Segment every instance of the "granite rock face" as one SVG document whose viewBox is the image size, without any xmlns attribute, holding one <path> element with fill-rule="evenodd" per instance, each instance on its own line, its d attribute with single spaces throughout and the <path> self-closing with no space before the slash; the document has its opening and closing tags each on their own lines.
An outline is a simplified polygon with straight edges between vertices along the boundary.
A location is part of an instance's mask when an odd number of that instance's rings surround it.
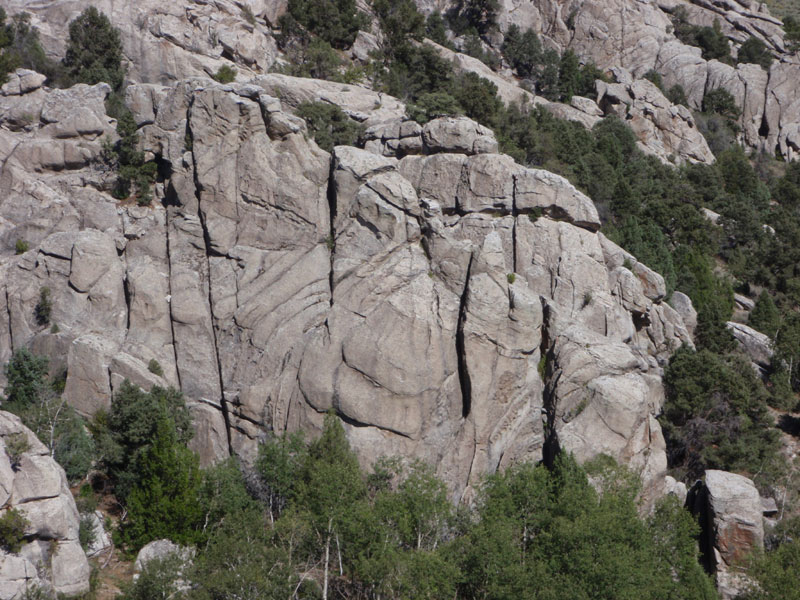
<svg viewBox="0 0 800 600">
<path fill-rule="evenodd" d="M 697 483 L 688 494 L 687 505 L 698 517 L 703 533 L 700 540 L 700 548 L 705 557 L 707 568 L 715 574 L 718 591 L 723 599 L 732 599 L 748 588 L 752 583 L 744 574 L 743 562 L 750 553 L 763 548 L 764 534 L 762 499 L 752 480 L 740 475 L 718 470 L 708 470 L 705 474 L 705 480 Z"/>
<path fill-rule="evenodd" d="M 398 118 L 402 104 L 384 96 L 380 109 L 340 84 L 270 75 L 224 86 L 206 79 L 188 79 L 168 88 L 146 84 L 128 88 L 144 151 L 158 159 L 163 175 L 150 208 L 115 202 L 106 192 L 109 178 L 95 154 L 80 163 L 57 168 L 15 158 L 26 140 L 51 140 L 71 112 L 19 131 L 4 125 L 0 132 L 11 142 L 2 178 L 10 193 L 0 203 L 2 255 L 0 262 L 0 360 L 6 361 L 15 347 L 34 346 L 68 369 L 65 396 L 84 415 L 105 407 L 124 378 L 144 387 L 174 385 L 184 392 L 195 420 L 194 446 L 206 465 L 233 453 L 250 460 L 267 432 L 320 429 L 324 413 L 332 407 L 343 419 L 350 441 L 366 465 L 383 455 L 400 454 L 429 461 L 447 481 L 454 499 L 468 494 L 481 475 L 517 460 L 542 458 L 545 445 L 560 444 L 584 460 L 605 452 L 639 470 L 656 491 L 666 465 L 663 438 L 655 418 L 662 402 L 661 369 L 673 349 L 692 340 L 679 314 L 664 303 L 664 279 L 597 232 L 601 222 L 592 201 L 561 177 L 540 169 L 526 169 L 497 151 L 492 133 L 467 119 L 437 119 L 422 127 Z M 334 94 L 344 107 L 374 123 L 366 149 L 338 147 L 329 155 L 307 137 L 304 123 L 289 111 L 310 94 Z M 36 322 L 33 309 L 43 288 L 50 289 L 53 307 L 50 326 Z M 64 91 L 34 90 L 48 106 L 53 95 L 91 97 L 91 88 L 78 86 Z M 86 144 L 96 133 L 75 129 L 64 139 Z M 420 154 L 391 151 L 416 137 Z M 14 256 L 15 240 L 26 239 L 31 250 Z M 151 358 L 161 364 L 163 377 L 148 371 Z"/>
<path fill-rule="evenodd" d="M 49 454 L 47 449 L 30 430 L 14 415 L 0 410 L 0 484 L 1 516 L 12 510 L 18 511 L 27 521 L 24 543 L 17 554 L 0 549 L 0 598 L 7 600 L 20 597 L 28 587 L 37 586 L 58 594 L 76 596 L 89 590 L 89 564 L 78 540 L 79 516 L 63 470 Z"/>
</svg>

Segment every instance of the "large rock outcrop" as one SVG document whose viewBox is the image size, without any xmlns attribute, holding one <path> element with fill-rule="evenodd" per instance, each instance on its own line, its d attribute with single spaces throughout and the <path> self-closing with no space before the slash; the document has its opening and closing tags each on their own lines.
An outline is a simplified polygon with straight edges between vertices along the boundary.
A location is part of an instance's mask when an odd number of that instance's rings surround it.
<svg viewBox="0 0 800 600">
<path fill-rule="evenodd" d="M 734 598 L 751 584 L 744 574 L 745 560 L 752 552 L 763 548 L 764 536 L 763 516 L 764 508 L 758 491 L 751 480 L 743 476 L 719 470 L 707 470 L 703 481 L 698 481 L 689 493 L 686 504 L 697 515 L 702 531 L 700 547 L 708 570 L 715 574 L 718 590 L 724 599 Z"/>
<path fill-rule="evenodd" d="M 85 555 L 78 540 L 79 516 L 63 470 L 49 454 L 47 449 L 30 430 L 23 425 L 18 417 L 0 410 L 0 517 L 4 517 L 9 511 L 16 511 L 27 520 L 21 549 L 14 553 L 0 548 L 0 600 L 19 599 L 28 587 L 37 587 L 67 596 L 76 596 L 89 590 L 90 569 Z"/>
<path fill-rule="evenodd" d="M 101 143 L 81 161 L 57 166 L 15 158 L 28 140 L 49 139 L 58 121 L 32 123 L 22 131 L 1 123 L 9 151 L 0 180 L 10 192 L 0 204 L 2 255 L 0 266 L 0 359 L 7 360 L 14 347 L 31 346 L 68 369 L 65 397 L 85 415 L 107 406 L 114 391 L 126 377 L 140 386 L 175 385 L 187 396 L 197 426 L 193 444 L 206 464 L 234 452 L 249 459 L 266 432 L 320 428 L 325 411 L 333 408 L 344 420 L 350 441 L 366 464 L 384 454 L 414 455 L 435 465 L 458 499 L 485 473 L 519 459 L 541 459 L 545 448 L 561 444 L 583 460 L 604 452 L 638 469 L 656 491 L 666 464 L 663 438 L 655 418 L 663 399 L 659 373 L 673 348 L 692 340 L 679 314 L 666 304 L 663 279 L 597 232 L 600 222 L 593 203 L 563 178 L 543 170 L 524 168 L 497 152 L 492 133 L 465 119 L 439 119 L 417 129 L 392 117 L 374 138 L 373 151 L 338 146 L 331 156 L 309 140 L 304 125 L 271 92 L 296 89 L 292 98 L 326 87 L 283 76 L 263 76 L 245 84 L 220 85 L 207 79 L 188 79 L 168 89 L 145 84 L 129 88 L 145 151 L 159 162 L 161 176 L 150 208 L 116 202 L 106 192 L 111 175 L 100 166 Z M 43 288 L 49 288 L 53 306 L 50 326 L 37 322 L 33 311 Z M 37 90 L 45 103 L 56 93 L 70 99 L 91 89 L 79 86 L 63 91 Z M 420 154 L 399 155 L 391 147 L 415 136 Z M 358 100 L 340 85 L 341 98 L 357 111 Z M 14 256 L 16 239 L 28 241 L 31 250 Z M 148 371 L 151 358 L 161 364 L 163 377 Z"/>
</svg>

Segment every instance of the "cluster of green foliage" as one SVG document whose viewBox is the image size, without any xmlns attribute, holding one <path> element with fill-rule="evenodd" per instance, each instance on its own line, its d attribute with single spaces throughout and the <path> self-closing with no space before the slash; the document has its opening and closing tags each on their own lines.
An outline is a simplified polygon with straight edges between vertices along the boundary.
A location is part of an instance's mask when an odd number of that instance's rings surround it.
<svg viewBox="0 0 800 600">
<path fill-rule="evenodd" d="M 348 47 L 352 44 L 359 29 L 364 29 L 367 24 L 366 16 L 357 9 L 355 0 L 290 0 L 288 4 L 288 12 L 280 19 L 280 27 L 282 31 L 296 29 L 298 25 L 326 42 L 335 48 L 343 49 Z"/>
<path fill-rule="evenodd" d="M 6 82 L 8 74 L 18 68 L 32 69 L 45 75 L 52 81 L 56 80 L 60 74 L 59 64 L 47 57 L 40 43 L 36 29 L 30 26 L 30 15 L 24 12 L 14 15 L 10 23 L 6 23 L 7 15 L 4 9 L 0 6 L 0 86 Z"/>
<path fill-rule="evenodd" d="M 606 76 L 592 63 L 581 65 L 573 50 L 567 50 L 560 57 L 554 49 L 544 49 L 536 33 L 531 30 L 521 32 L 518 26 L 512 25 L 506 34 L 502 49 L 505 57 L 521 78 L 532 80 L 535 92 L 551 100 L 568 101 L 573 95 L 586 96 L 591 95 L 595 88 L 595 79 L 607 80 Z"/>
<path fill-rule="evenodd" d="M 64 381 L 58 377 L 52 379 L 48 375 L 48 359 L 32 354 L 28 349 L 22 348 L 14 352 L 11 359 L 4 367 L 7 383 L 2 409 L 18 415 L 22 420 L 50 450 L 51 454 L 62 466 L 71 482 L 78 481 L 89 471 L 95 458 L 95 445 L 87 430 L 85 420 L 59 396 Z"/>
<path fill-rule="evenodd" d="M 29 524 L 28 520 L 16 509 L 7 509 L 0 518 L 0 547 L 7 552 L 14 553 L 18 553 L 23 545 L 25 531 Z"/>
<path fill-rule="evenodd" d="M 668 89 L 666 89 L 661 74 L 652 69 L 645 73 L 643 77 L 656 85 L 665 95 L 669 99 L 671 103 L 676 104 L 688 105 L 688 103 L 685 91 L 681 85 L 677 84 L 674 85 Z"/>
<path fill-rule="evenodd" d="M 773 60 L 773 56 L 763 41 L 754 37 L 750 37 L 740 46 L 737 58 L 737 63 L 743 63 L 758 64 L 765 70 L 769 70 Z"/>
<path fill-rule="evenodd" d="M 483 36 L 495 29 L 500 8 L 498 0 L 460 0 L 446 13 L 446 18 L 451 29 L 457 35 L 464 35 L 473 32 Z"/>
<path fill-rule="evenodd" d="M 668 443 L 670 465 L 685 470 L 687 479 L 698 479 L 706 469 L 722 469 L 757 474 L 757 483 L 774 481 L 780 467 L 778 433 L 767 409 L 767 391 L 745 358 L 735 355 L 722 356 L 705 349 L 697 352 L 687 348 L 680 348 L 672 357 L 664 376 L 666 400 L 660 420 Z"/>
<path fill-rule="evenodd" d="M 700 26 L 690 23 L 687 9 L 680 5 L 673 11 L 672 20 L 675 36 L 683 43 L 701 48 L 703 57 L 707 60 L 715 59 L 728 64 L 745 63 L 759 64 L 763 69 L 768 70 L 773 61 L 773 56 L 763 41 L 752 36 L 745 41 L 739 49 L 736 60 L 731 56 L 730 45 L 720 26 L 719 21 L 715 20 L 713 26 Z"/>
<path fill-rule="evenodd" d="M 86 83 L 91 85 L 105 81 L 116 91 L 122 90 L 126 70 L 122 65 L 123 52 L 119 30 L 112 26 L 107 16 L 91 5 L 69 24 L 69 37 L 63 64 L 66 70 L 66 76 L 69 83 Z"/>
<path fill-rule="evenodd" d="M 638 478 L 606 458 L 588 466 L 595 485 L 569 455 L 559 455 L 552 470 L 524 463 L 486 479 L 474 508 L 454 508 L 443 483 L 426 464 L 396 458 L 379 460 L 368 474 L 361 469 L 336 415 L 328 414 L 321 437 L 307 444 L 297 436 L 270 439 L 261 448 L 255 471 L 248 479 L 249 502 L 227 507 L 226 517 L 210 532 L 191 568 L 174 556 L 152 564 L 123 597 L 127 600 L 164 597 L 205 599 L 298 597 L 307 598 L 359 598 L 496 599 L 514 597 L 539 598 L 598 598 L 618 597 L 715 599 L 713 585 L 697 563 L 696 526 L 691 516 L 672 498 L 660 503 L 651 517 L 642 521 L 637 511 Z M 191 581 L 190 596 L 180 591 L 177 580 Z M 242 485 L 236 470 L 228 474 Z"/>
<path fill-rule="evenodd" d="M 672 22 L 675 36 L 683 43 L 701 48 L 703 57 L 707 60 L 716 59 L 724 63 L 733 64 L 729 43 L 722 31 L 718 19 L 714 22 L 713 26 L 698 26 L 690 23 L 687 9 L 683 6 L 679 6 L 672 12 Z"/>
<path fill-rule="evenodd" d="M 224 84 L 231 83 L 235 80 L 237 71 L 233 68 L 228 65 L 222 65 L 216 72 L 212 77 L 218 82 Z"/>
<path fill-rule="evenodd" d="M 800 19 L 790 15 L 786 17 L 783 22 L 786 40 L 789 42 L 788 49 L 793 52 L 800 50 Z"/>
<path fill-rule="evenodd" d="M 320 147 L 330 152 L 336 145 L 354 145 L 363 131 L 363 127 L 349 118 L 338 106 L 324 102 L 304 102 L 297 107 L 297 114 L 305 120 L 310 134 Z"/>
</svg>

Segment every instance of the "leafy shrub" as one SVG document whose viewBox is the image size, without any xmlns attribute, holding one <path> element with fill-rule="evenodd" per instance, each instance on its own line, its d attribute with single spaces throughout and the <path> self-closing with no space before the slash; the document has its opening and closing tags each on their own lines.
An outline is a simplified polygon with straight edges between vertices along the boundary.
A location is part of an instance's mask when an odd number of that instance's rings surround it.
<svg viewBox="0 0 800 600">
<path fill-rule="evenodd" d="M 329 43 L 319 38 L 307 39 L 301 37 L 301 41 L 285 48 L 290 60 L 289 64 L 282 71 L 293 76 L 332 80 L 342 80 L 339 69 L 343 61 Z"/>
<path fill-rule="evenodd" d="M 304 102 L 297 107 L 297 114 L 306 121 L 309 133 L 319 146 L 330 153 L 336 145 L 354 145 L 363 130 L 362 126 L 350 119 L 337 105 L 321 102 Z"/>
<path fill-rule="evenodd" d="M 415 103 L 408 106 L 407 112 L 411 119 L 421 124 L 424 124 L 435 118 L 443 116 L 451 116 L 460 114 L 464 111 L 453 96 L 445 92 L 434 92 L 420 95 Z"/>
<path fill-rule="evenodd" d="M 800 47 L 800 21 L 791 15 L 784 17 L 783 24 L 786 39 L 789 43 L 787 48 L 792 52 L 797 52 Z"/>
<path fill-rule="evenodd" d="M 688 106 L 688 99 L 685 92 L 684 88 L 679 84 L 674 84 L 667 92 L 667 97 L 672 104 Z"/>
<path fill-rule="evenodd" d="M 652 69 L 645 73 L 643 77 L 648 80 L 655 84 L 662 92 L 665 91 L 662 76 L 655 70 Z"/>
<path fill-rule="evenodd" d="M 778 453 L 778 437 L 766 407 L 767 391 L 745 359 L 735 355 L 722 357 L 707 350 L 694 351 L 684 347 L 673 355 L 664 376 L 666 400 L 661 421 L 667 441 L 670 466 L 685 468 L 687 481 L 698 477 L 709 468 L 758 474 L 759 480 L 775 474 L 780 465 Z"/>
<path fill-rule="evenodd" d="M 23 254 L 29 250 L 29 243 L 21 239 L 17 239 L 15 246 L 15 254 L 19 255 Z"/>
<path fill-rule="evenodd" d="M 773 61 L 773 57 L 766 45 L 762 40 L 751 36 L 742 45 L 738 52 L 738 63 L 750 63 L 760 65 L 763 69 L 768 70 Z"/>
<path fill-rule="evenodd" d="M 722 31 L 718 20 L 715 21 L 712 27 L 706 26 L 697 26 L 690 23 L 688 19 L 688 12 L 685 7 L 679 6 L 673 11 L 672 20 L 675 36 L 683 43 L 701 48 L 703 57 L 707 60 L 716 59 L 732 65 L 733 60 L 730 54 L 730 47 L 726 38 Z"/>
<path fill-rule="evenodd" d="M 9 458 L 11 467 L 14 471 L 18 470 L 22 456 L 24 453 L 30 450 L 30 445 L 27 436 L 21 432 L 8 435 L 6 441 L 6 452 Z"/>
<path fill-rule="evenodd" d="M 448 12 L 447 17 L 451 28 L 458 35 L 462 35 L 472 29 L 481 35 L 486 34 L 496 27 L 497 18 L 499 13 L 499 5 L 498 0 L 461 0 Z"/>
<path fill-rule="evenodd" d="M 34 355 L 26 348 L 20 348 L 13 353 L 11 359 L 4 366 L 4 373 L 7 381 L 7 385 L 4 391 L 6 398 L 2 405 L 3 409 L 17 414 L 31 404 L 37 401 L 48 372 L 48 358 Z"/>
<path fill-rule="evenodd" d="M 164 374 L 163 370 L 159 362 L 154 358 L 149 361 L 148 366 L 148 371 L 158 376 L 163 376 Z"/>
<path fill-rule="evenodd" d="M 4 368 L 8 382 L 5 392 L 7 397 L 3 405 L 3 409 L 18 415 L 22 420 L 48 448 L 57 462 L 64 468 L 70 482 L 80 480 L 90 469 L 95 459 L 95 445 L 86 428 L 84 419 L 60 397 L 65 376 L 56 377 L 51 382 L 47 381 L 48 363 L 46 357 L 38 357 L 24 348 L 14 352 L 11 359 Z"/>
<path fill-rule="evenodd" d="M 50 322 L 52 311 L 52 305 L 51 292 L 48 287 L 41 287 L 39 293 L 39 298 L 37 304 L 34 309 L 34 315 L 38 324 L 43 326 L 49 324 Z"/>
<path fill-rule="evenodd" d="M 135 189 L 137 193 L 137 203 L 142 206 L 149 205 L 152 198 L 151 187 L 156 178 L 157 166 L 155 162 L 146 162 L 144 154 L 138 147 L 139 141 L 135 120 L 132 113 L 123 104 L 113 110 L 117 119 L 117 132 L 120 138 L 116 145 L 109 148 L 106 157 L 107 163 L 118 172 L 118 177 L 112 194 L 119 199 L 127 199 Z"/>
<path fill-rule="evenodd" d="M 167 538 L 183 544 L 190 544 L 200 541 L 203 514 L 198 499 L 202 481 L 197 455 L 190 451 L 181 440 L 181 434 L 172 419 L 162 413 L 156 420 L 154 434 L 148 445 L 137 457 L 135 479 L 125 497 L 127 509 L 127 518 L 120 531 L 121 540 L 132 550 L 136 550 L 153 540 Z"/>
<path fill-rule="evenodd" d="M 186 568 L 185 561 L 179 553 L 174 553 L 163 557 L 153 559 L 147 562 L 139 577 L 131 583 L 123 587 L 123 593 L 116 597 L 120 600 L 179 600 L 186 597 L 184 591 L 185 584 L 181 582 Z"/>
<path fill-rule="evenodd" d="M 20 551 L 24 541 L 25 531 L 30 524 L 28 520 L 16 509 L 7 509 L 0 518 L 0 545 L 5 551 L 16 554 Z"/>
<path fill-rule="evenodd" d="M 61 77 L 59 64 L 47 57 L 40 43 L 37 30 L 30 26 L 30 15 L 25 12 L 18 13 L 12 18 L 11 23 L 6 24 L 7 16 L 4 9 L 0 6 L 0 86 L 6 82 L 8 73 L 18 68 L 32 69 L 47 76 L 51 83 L 57 82 Z"/>
<path fill-rule="evenodd" d="M 165 427 L 165 422 L 171 423 L 175 430 L 175 443 L 184 445 L 192 438 L 191 420 L 182 395 L 172 388 L 166 389 L 155 386 L 147 393 L 125 380 L 112 400 L 110 413 L 96 413 L 92 427 L 102 464 L 106 469 L 113 483 L 116 496 L 124 502 L 134 486 L 139 482 L 143 474 L 140 464 L 153 444 L 159 429 Z M 162 448 L 163 453 L 170 450 Z M 162 436 L 166 437 L 167 433 L 162 432 Z"/>
<path fill-rule="evenodd" d="M 232 83 L 235 79 L 237 73 L 235 69 L 226 64 L 219 67 L 215 74 L 211 77 L 216 81 L 223 84 Z"/>
<path fill-rule="evenodd" d="M 78 539 L 80 544 L 85 553 L 96 540 L 96 534 L 94 526 L 94 514 L 82 514 L 79 522 Z"/>
<path fill-rule="evenodd" d="M 723 88 L 717 88 L 706 93 L 703 99 L 703 112 L 718 114 L 732 121 L 737 120 L 741 112 L 732 94 Z"/>
<path fill-rule="evenodd" d="M 359 29 L 365 28 L 367 23 L 365 16 L 357 10 L 355 0 L 289 0 L 288 12 L 298 24 L 327 42 L 335 48 L 346 48 L 351 46 Z"/>
</svg>

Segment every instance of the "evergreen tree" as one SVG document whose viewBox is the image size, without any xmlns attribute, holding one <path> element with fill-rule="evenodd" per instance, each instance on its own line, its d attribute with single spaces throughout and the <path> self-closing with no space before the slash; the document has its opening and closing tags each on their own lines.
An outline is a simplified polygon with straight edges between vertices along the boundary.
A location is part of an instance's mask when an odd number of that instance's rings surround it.
<svg viewBox="0 0 800 600">
<path fill-rule="evenodd" d="M 124 80 L 125 70 L 122 65 L 123 51 L 119 30 L 112 26 L 105 14 L 90 6 L 69 25 L 69 37 L 65 57 L 63 62 L 69 82 L 93 84 L 101 82 L 109 83 L 114 91 L 121 90 Z"/>
<path fill-rule="evenodd" d="M 199 502 L 201 479 L 197 455 L 190 451 L 180 439 L 175 424 L 171 418 L 161 415 L 156 421 L 153 439 L 137 461 L 136 481 L 126 498 L 127 510 L 127 519 L 123 524 L 121 531 L 123 541 L 133 551 L 153 540 L 167 538 L 182 544 L 192 544 L 200 539 L 203 511 Z"/>
</svg>

